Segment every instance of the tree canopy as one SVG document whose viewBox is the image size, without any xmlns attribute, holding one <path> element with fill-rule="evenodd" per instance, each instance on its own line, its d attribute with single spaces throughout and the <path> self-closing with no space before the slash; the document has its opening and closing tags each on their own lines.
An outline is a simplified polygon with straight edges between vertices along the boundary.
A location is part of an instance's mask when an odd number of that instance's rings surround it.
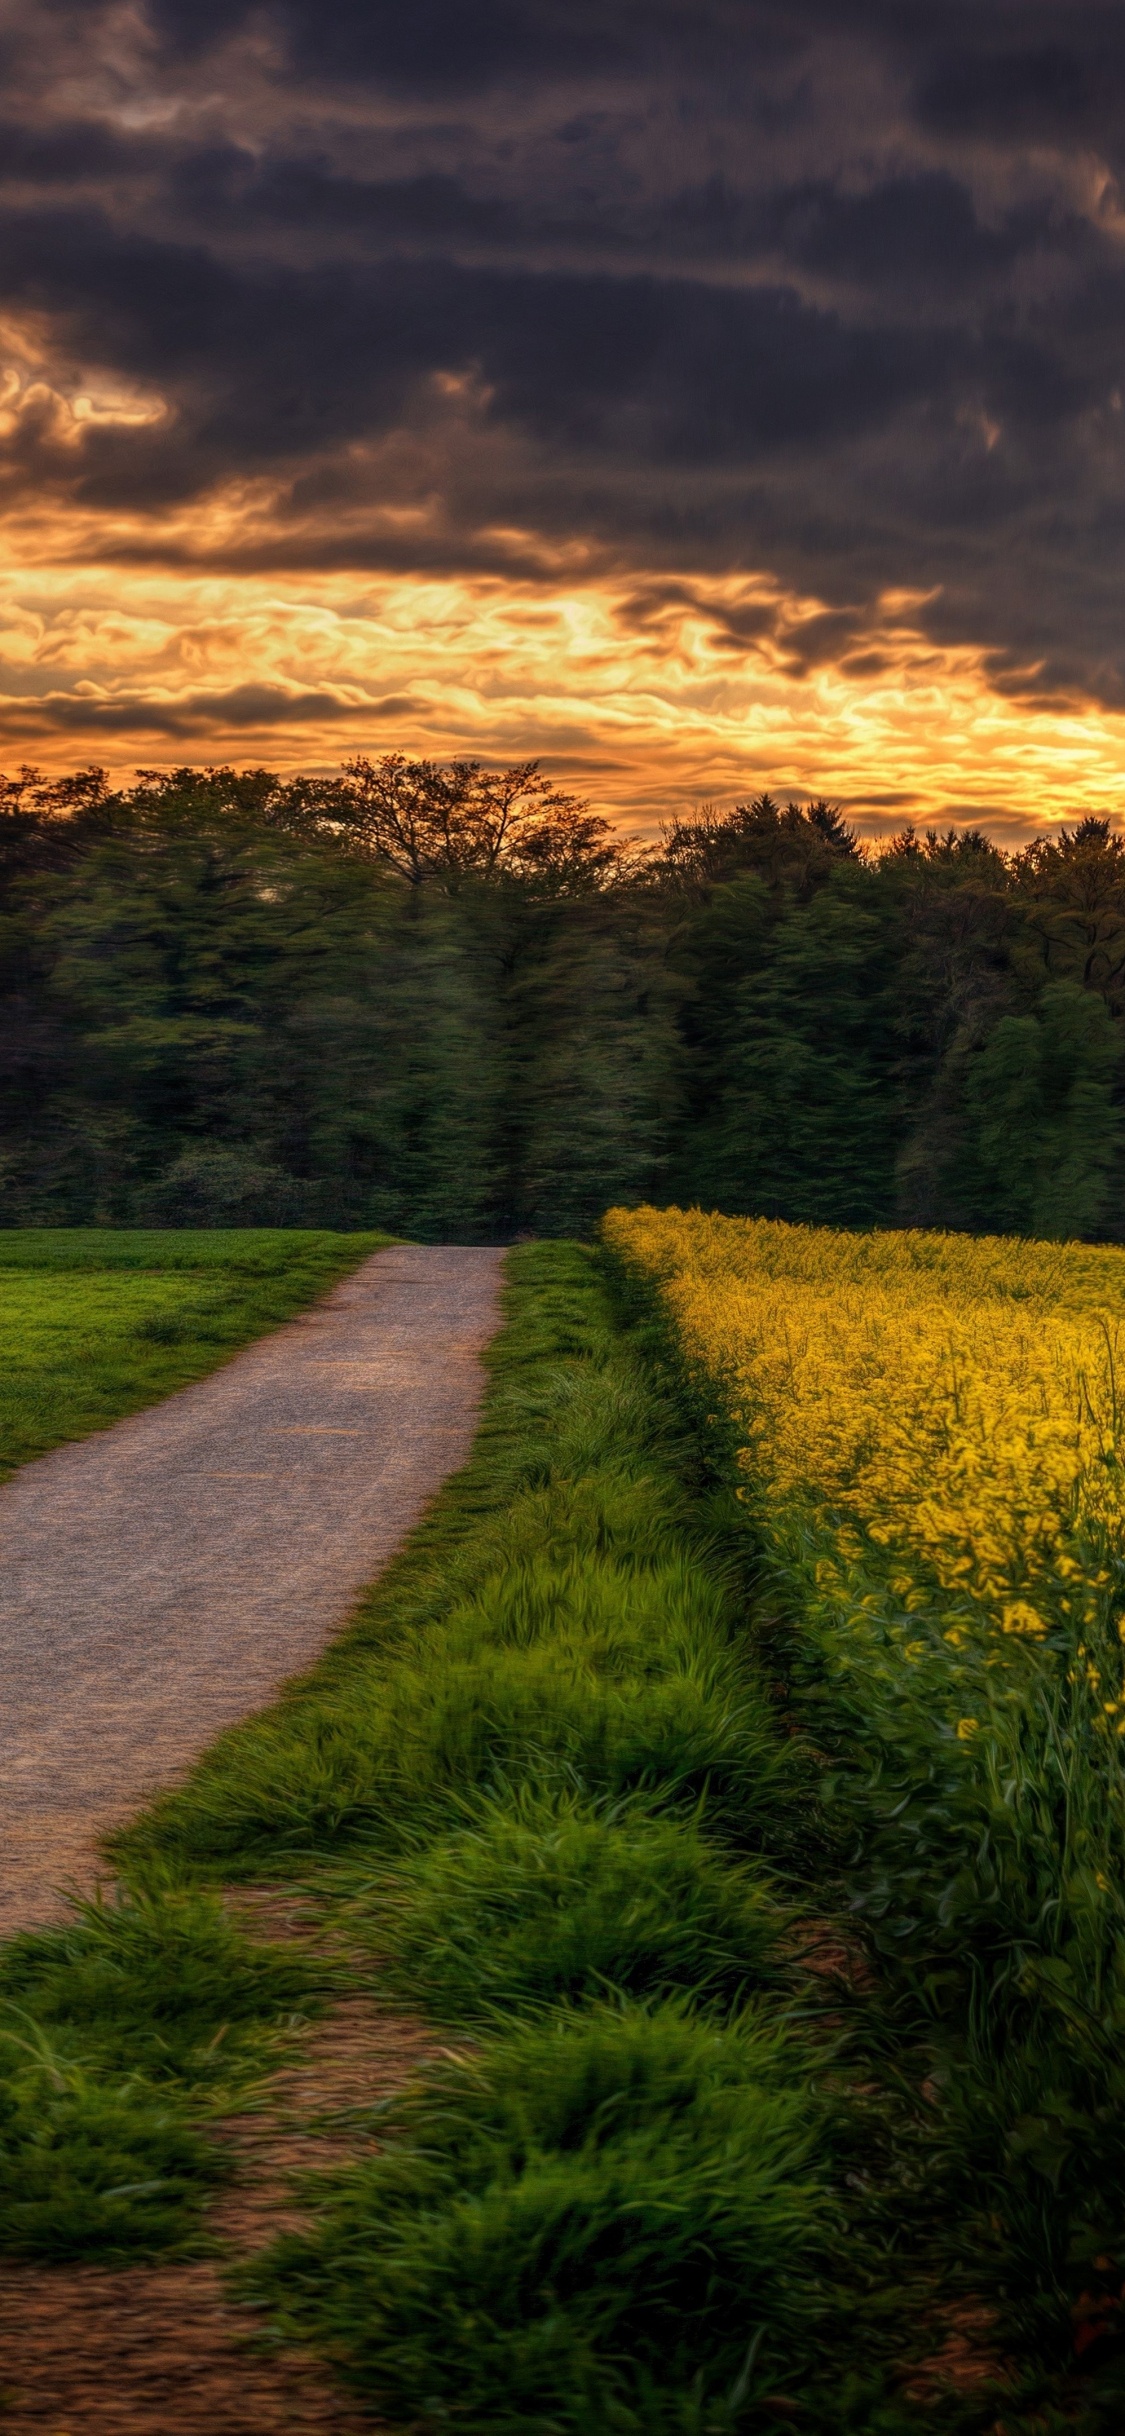
<svg viewBox="0 0 1125 2436">
<path fill-rule="evenodd" d="M 667 824 L 655 846 L 641 848 L 527 762 L 503 769 L 387 755 L 326 776 L 283 778 L 263 769 L 143 771 L 124 789 L 93 768 L 59 779 L 26 770 L 0 783 L 0 1212 L 6 1222 L 333 1223 L 475 1239 L 587 1229 L 607 1202 L 653 1196 L 834 1225 L 920 1224 L 1124 1238 L 1125 842 L 1107 820 L 1081 820 L 1008 857 L 978 830 L 902 835 L 873 857 L 830 802 L 782 803 L 769 794 Z"/>
</svg>

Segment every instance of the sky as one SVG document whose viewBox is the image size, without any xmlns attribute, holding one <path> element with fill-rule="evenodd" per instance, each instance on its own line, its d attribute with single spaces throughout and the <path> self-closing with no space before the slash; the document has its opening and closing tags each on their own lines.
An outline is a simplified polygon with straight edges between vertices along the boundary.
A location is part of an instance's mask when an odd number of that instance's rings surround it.
<svg viewBox="0 0 1125 2436">
<path fill-rule="evenodd" d="M 1118 0 L 392 0 L 2 0 L 0 51 L 0 764 L 114 769 L 222 762 L 324 770 L 359 752 L 528 759 L 641 835 L 672 814 L 757 792 L 832 796 L 874 838 L 906 822 L 982 822 L 1004 843 L 1076 814 L 1125 812 L 1125 14 Z"/>
</svg>

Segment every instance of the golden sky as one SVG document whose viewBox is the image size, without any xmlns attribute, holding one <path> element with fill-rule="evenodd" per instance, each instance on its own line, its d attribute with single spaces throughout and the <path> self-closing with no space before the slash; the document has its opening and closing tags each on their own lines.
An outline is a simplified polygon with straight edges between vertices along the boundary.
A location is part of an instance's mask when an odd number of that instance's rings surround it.
<svg viewBox="0 0 1125 2436">
<path fill-rule="evenodd" d="M 208 760 L 326 771 L 353 753 L 529 758 L 631 828 L 765 788 L 840 800 L 863 833 L 979 819 L 1001 840 L 1125 800 L 1125 704 L 1121 540 L 1125 533 L 1125 48 L 1097 0 L 934 0 L 911 12 L 866 0 L 666 0 L 414 0 L 409 11 L 363 0 L 25 0 L 9 45 L 0 186 L 0 759 L 58 770 L 97 760 L 117 773 Z"/>
<path fill-rule="evenodd" d="M 762 578 L 669 575 L 532 584 L 492 577 L 354 576 L 143 568 L 43 557 L 6 569 L 0 581 L 0 719 L 6 760 L 57 770 L 95 759 L 119 773 L 201 760 L 325 770 L 356 752 L 515 759 L 537 754 L 548 771 L 639 832 L 704 801 L 731 802 L 764 787 L 841 799 L 864 834 L 877 836 L 911 821 L 980 820 L 1008 839 L 1079 812 L 1115 812 L 1125 793 L 1125 716 L 1076 697 L 1040 707 L 991 684 L 984 651 L 927 640 L 910 596 L 886 596 L 864 646 L 794 674 L 785 644 L 821 607 Z M 723 621 L 768 605 L 771 629 L 748 648 Z"/>
</svg>

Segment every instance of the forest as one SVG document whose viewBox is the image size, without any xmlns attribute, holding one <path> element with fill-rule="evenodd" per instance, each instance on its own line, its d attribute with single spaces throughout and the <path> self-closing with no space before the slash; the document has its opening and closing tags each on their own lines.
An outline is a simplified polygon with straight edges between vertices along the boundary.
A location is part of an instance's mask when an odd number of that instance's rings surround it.
<svg viewBox="0 0 1125 2436">
<path fill-rule="evenodd" d="M 1125 843 L 1109 819 L 1084 817 L 1006 855 L 980 829 L 901 835 L 877 853 L 863 847 L 833 804 L 754 800 L 666 823 L 655 845 L 637 846 L 527 763 L 500 771 L 387 756 L 325 778 L 220 769 L 143 772 L 124 790 L 95 768 L 54 780 L 28 769 L 0 786 L 0 1224 L 373 1226 L 466 1242 L 585 1232 L 604 1207 L 650 1199 L 847 1228 L 904 1226 L 1125 1240 Z"/>
</svg>

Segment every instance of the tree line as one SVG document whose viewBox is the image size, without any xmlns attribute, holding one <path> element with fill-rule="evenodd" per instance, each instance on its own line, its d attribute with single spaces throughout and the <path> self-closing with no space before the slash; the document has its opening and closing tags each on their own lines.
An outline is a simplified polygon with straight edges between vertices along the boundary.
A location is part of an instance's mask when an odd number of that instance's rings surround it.
<svg viewBox="0 0 1125 2436">
<path fill-rule="evenodd" d="M 0 1224 L 376 1224 L 426 1237 L 479 1240 L 585 1231 L 607 1203 L 652 1198 L 834 1225 L 918 1225 L 1125 1240 L 1125 845 L 1106 820 L 1085 818 L 1006 856 L 980 830 L 902 835 L 877 856 L 862 849 L 835 806 L 754 801 L 668 824 L 654 847 L 623 845 L 606 821 L 525 763 L 499 772 L 390 755 L 322 779 L 220 769 L 143 772 L 125 789 L 94 768 L 52 781 L 31 770 L 0 783 Z"/>
</svg>

